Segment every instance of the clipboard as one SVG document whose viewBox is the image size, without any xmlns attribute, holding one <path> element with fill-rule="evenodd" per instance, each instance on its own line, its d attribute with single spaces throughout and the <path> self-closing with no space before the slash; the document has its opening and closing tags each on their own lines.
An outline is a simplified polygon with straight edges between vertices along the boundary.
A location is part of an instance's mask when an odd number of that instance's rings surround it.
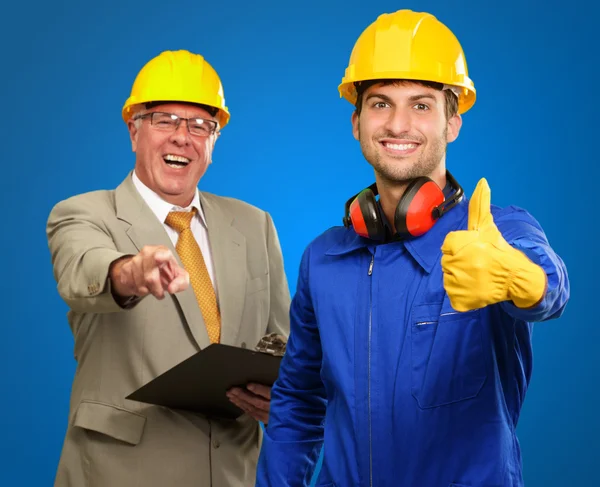
<svg viewBox="0 0 600 487">
<path fill-rule="evenodd" d="M 129 395 L 126 399 L 199 413 L 209 417 L 234 420 L 244 412 L 226 398 L 226 391 L 235 386 L 244 387 L 251 382 L 272 386 L 277 378 L 282 357 L 259 351 L 222 344 L 212 344 L 165 372 Z"/>
</svg>

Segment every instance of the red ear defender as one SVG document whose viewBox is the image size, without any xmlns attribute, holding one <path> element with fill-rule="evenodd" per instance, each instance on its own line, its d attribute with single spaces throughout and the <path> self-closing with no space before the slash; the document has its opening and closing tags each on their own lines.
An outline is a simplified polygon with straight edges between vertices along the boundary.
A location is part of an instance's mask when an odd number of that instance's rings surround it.
<svg viewBox="0 0 600 487">
<path fill-rule="evenodd" d="M 375 183 L 348 200 L 345 207 L 346 211 L 343 220 L 344 226 L 348 227 L 352 225 L 356 233 L 363 237 L 375 240 L 383 240 L 385 236 L 385 228 L 380 213 L 380 209 L 375 197 L 377 189 Z"/>
<path fill-rule="evenodd" d="M 428 178 L 422 177 L 412 181 L 407 188 L 396 209 L 394 222 L 397 234 L 403 236 L 418 236 L 422 235 L 432 228 L 438 217 L 435 211 L 445 200 L 443 192 L 435 182 Z"/>
<path fill-rule="evenodd" d="M 397 237 L 416 237 L 422 235 L 432 228 L 437 220 L 447 211 L 457 204 L 462 198 L 464 193 L 461 187 L 449 172 L 446 173 L 447 179 L 454 192 L 446 199 L 442 189 L 432 180 L 426 177 L 421 177 L 412 181 L 408 186 L 397 206 L 394 217 L 394 222 Z M 379 205 L 374 196 L 378 195 L 376 184 L 372 185 L 351 198 L 346 202 L 343 222 L 346 227 L 352 226 L 358 235 L 375 240 L 383 241 L 386 235 L 383 221 Z"/>
</svg>

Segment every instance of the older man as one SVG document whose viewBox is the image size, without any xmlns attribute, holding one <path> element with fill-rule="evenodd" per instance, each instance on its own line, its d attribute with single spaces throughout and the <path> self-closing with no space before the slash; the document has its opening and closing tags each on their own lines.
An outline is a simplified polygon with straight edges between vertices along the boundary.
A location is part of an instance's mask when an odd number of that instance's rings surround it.
<svg viewBox="0 0 600 487">
<path fill-rule="evenodd" d="M 233 421 L 224 421 L 184 411 L 149 405 L 125 399 L 128 394 L 213 342 L 253 348 L 265 333 L 288 334 L 289 293 L 277 233 L 269 214 L 244 202 L 198 191 L 197 186 L 211 162 L 214 145 L 229 118 L 220 78 L 202 56 L 185 51 L 164 52 L 149 62 L 140 71 L 122 111 L 136 156 L 134 169 L 116 189 L 77 195 L 54 206 L 46 228 L 59 293 L 70 308 L 68 318 L 75 340 L 75 355 L 78 363 L 72 391 L 69 422 L 55 484 L 59 486 L 133 487 L 195 486 L 232 487 L 253 484 L 260 440 L 259 420 L 267 423 L 270 391 L 267 387 L 255 385 L 231 391 L 231 400 L 248 413 Z"/>
</svg>

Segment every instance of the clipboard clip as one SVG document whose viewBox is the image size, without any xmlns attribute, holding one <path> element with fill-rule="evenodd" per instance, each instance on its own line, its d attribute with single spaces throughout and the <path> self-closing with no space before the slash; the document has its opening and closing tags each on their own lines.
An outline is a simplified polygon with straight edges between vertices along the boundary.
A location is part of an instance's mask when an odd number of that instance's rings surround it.
<svg viewBox="0 0 600 487">
<path fill-rule="evenodd" d="M 262 337 L 259 341 L 255 348 L 255 351 L 268 354 L 275 356 L 283 356 L 285 353 L 287 343 L 287 339 L 285 336 L 274 333 L 270 333 Z"/>
</svg>

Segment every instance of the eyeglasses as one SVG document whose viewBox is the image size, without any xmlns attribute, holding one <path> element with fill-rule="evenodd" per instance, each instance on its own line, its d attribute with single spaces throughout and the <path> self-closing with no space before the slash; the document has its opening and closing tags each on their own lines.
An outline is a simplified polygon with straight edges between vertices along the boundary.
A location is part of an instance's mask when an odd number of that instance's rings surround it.
<svg viewBox="0 0 600 487">
<path fill-rule="evenodd" d="M 134 117 L 134 120 L 141 119 L 150 118 L 151 125 L 158 130 L 166 132 L 174 132 L 178 129 L 182 121 L 186 122 L 187 128 L 190 134 L 201 137 L 207 137 L 213 135 L 216 131 L 218 125 L 216 121 L 199 118 L 186 118 L 180 117 L 174 114 L 163 112 L 152 112 Z"/>
</svg>

